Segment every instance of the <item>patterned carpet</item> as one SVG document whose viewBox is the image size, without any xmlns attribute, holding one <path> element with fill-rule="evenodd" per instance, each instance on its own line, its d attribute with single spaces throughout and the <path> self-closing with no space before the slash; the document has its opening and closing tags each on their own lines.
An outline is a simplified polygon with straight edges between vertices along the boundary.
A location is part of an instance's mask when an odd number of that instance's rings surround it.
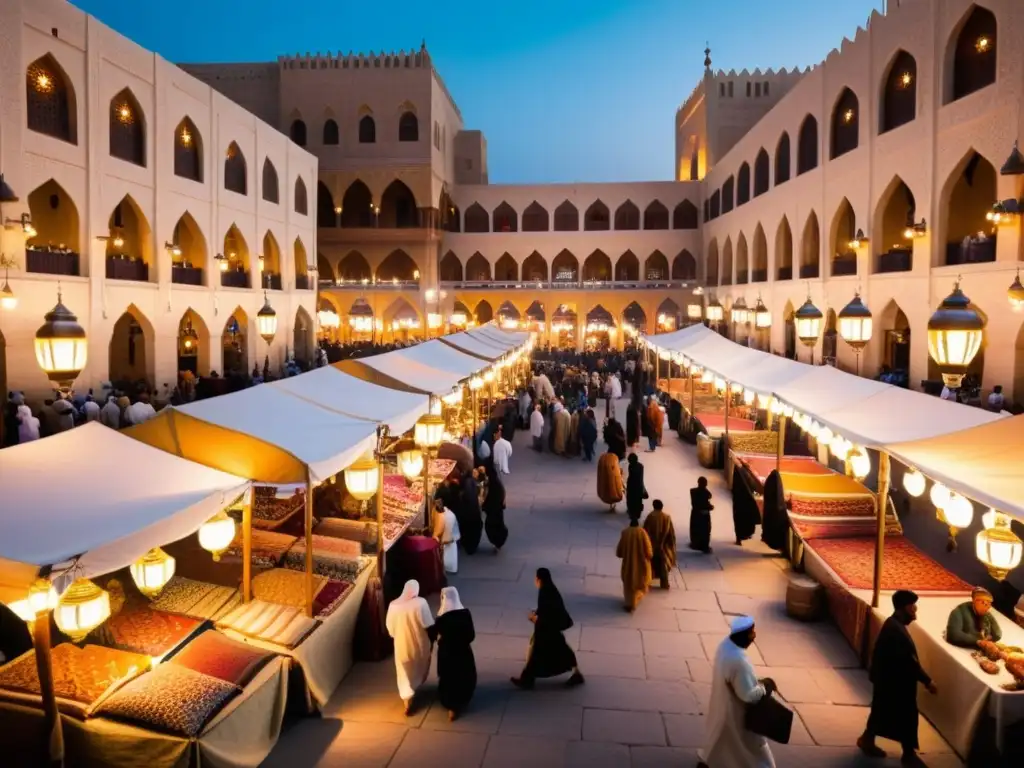
<svg viewBox="0 0 1024 768">
<path fill-rule="evenodd" d="M 888 537 L 885 544 L 881 590 L 909 589 L 918 592 L 945 593 L 970 593 L 971 586 L 945 569 L 903 537 Z M 874 538 L 857 538 L 815 539 L 805 543 L 828 564 L 851 589 L 871 589 L 873 585 L 874 559 Z"/>
</svg>

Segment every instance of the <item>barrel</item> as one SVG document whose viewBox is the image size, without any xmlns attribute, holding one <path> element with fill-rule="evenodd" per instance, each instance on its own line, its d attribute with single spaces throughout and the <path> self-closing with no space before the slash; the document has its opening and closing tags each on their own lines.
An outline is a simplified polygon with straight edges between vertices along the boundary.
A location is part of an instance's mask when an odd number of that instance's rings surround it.
<svg viewBox="0 0 1024 768">
<path fill-rule="evenodd" d="M 819 583 L 804 575 L 790 575 L 786 599 L 786 612 L 789 617 L 804 621 L 815 621 L 820 617 L 824 602 L 824 591 Z"/>
<path fill-rule="evenodd" d="M 718 445 L 718 440 L 710 437 L 707 434 L 699 433 L 696 440 L 698 460 L 701 466 L 707 468 L 714 468 L 716 461 L 716 457 Z"/>
</svg>

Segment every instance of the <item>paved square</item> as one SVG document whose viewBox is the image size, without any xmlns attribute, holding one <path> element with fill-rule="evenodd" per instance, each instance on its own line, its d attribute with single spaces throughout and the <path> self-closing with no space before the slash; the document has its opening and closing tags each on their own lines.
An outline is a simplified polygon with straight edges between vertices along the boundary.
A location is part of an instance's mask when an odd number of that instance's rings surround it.
<svg viewBox="0 0 1024 768">
<path fill-rule="evenodd" d="M 474 558 L 460 554 L 460 572 L 451 578 L 475 621 L 478 688 L 469 710 L 453 724 L 435 699 L 436 674 L 430 676 L 417 714 L 405 718 L 395 685 L 393 661 L 357 665 L 342 682 L 320 720 L 303 720 L 288 728 L 264 766 L 296 768 L 313 765 L 376 768 L 384 766 L 518 768 L 657 768 L 696 765 L 696 751 L 703 743 L 714 653 L 734 614 L 749 613 L 758 623 L 758 640 L 749 652 L 759 675 L 772 676 L 797 714 L 790 746 L 771 745 L 779 768 L 839 768 L 898 765 L 898 746 L 880 740 L 892 757 L 882 761 L 864 760 L 853 743 L 865 720 L 872 687 L 842 636 L 829 623 L 805 624 L 788 619 L 784 610 L 787 566 L 755 541 L 738 548 L 732 542 L 731 500 L 720 473 L 699 468 L 694 450 L 666 431 L 665 444 L 653 454 L 641 453 L 651 499 L 661 498 L 675 523 L 680 552 L 670 591 L 653 588 L 634 614 L 624 613 L 615 544 L 626 523 L 625 514 L 610 515 L 596 497 L 595 464 L 529 451 L 527 434 L 516 434 L 507 486 L 509 542 L 497 557 L 486 544 Z M 523 667 L 531 626 L 526 617 L 537 601 L 533 573 L 539 565 L 550 568 L 576 625 L 565 634 L 587 679 L 585 686 L 567 690 L 560 680 L 540 681 L 533 692 L 518 692 L 507 680 Z M 688 490 L 703 473 L 714 496 L 712 556 L 687 550 Z M 953 768 L 963 764 L 923 718 L 921 752 L 930 768 Z"/>
</svg>

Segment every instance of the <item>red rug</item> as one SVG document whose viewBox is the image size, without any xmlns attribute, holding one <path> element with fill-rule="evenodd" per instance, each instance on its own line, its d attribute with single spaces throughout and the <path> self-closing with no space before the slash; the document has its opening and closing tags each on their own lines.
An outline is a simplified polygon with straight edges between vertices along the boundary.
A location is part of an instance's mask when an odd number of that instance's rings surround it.
<svg viewBox="0 0 1024 768">
<path fill-rule="evenodd" d="M 716 413 L 698 412 L 696 415 L 697 420 L 707 429 L 717 428 L 718 429 L 724 429 L 725 423 L 724 413 Z M 753 431 L 755 426 L 754 422 L 748 419 L 744 419 L 730 416 L 729 421 L 729 425 L 730 431 L 742 432 Z"/>
<path fill-rule="evenodd" d="M 882 590 L 910 589 L 916 592 L 947 593 L 969 593 L 972 587 L 925 554 L 902 536 L 886 538 L 883 559 Z M 816 539 L 804 542 L 830 566 L 850 589 L 872 589 L 873 583 L 875 542 L 872 537 L 856 538 Z"/>
<path fill-rule="evenodd" d="M 799 457 L 787 456 L 782 458 L 778 468 L 784 473 L 825 475 L 833 472 L 829 468 L 819 463 L 812 457 Z M 769 474 L 776 469 L 776 458 L 769 456 L 751 456 L 741 456 L 741 461 L 763 486 Z"/>
</svg>

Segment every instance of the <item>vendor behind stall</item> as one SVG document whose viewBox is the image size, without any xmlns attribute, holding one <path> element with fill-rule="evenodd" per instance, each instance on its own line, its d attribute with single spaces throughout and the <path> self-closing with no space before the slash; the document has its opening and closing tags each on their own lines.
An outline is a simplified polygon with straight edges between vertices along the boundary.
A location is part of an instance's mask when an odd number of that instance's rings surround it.
<svg viewBox="0 0 1024 768">
<path fill-rule="evenodd" d="M 946 639 L 950 644 L 966 648 L 976 648 L 982 640 L 998 641 L 1003 637 L 998 623 L 992 612 L 993 596 L 987 589 L 977 587 L 972 590 L 971 601 L 960 604 L 951 612 L 947 622 Z"/>
</svg>

